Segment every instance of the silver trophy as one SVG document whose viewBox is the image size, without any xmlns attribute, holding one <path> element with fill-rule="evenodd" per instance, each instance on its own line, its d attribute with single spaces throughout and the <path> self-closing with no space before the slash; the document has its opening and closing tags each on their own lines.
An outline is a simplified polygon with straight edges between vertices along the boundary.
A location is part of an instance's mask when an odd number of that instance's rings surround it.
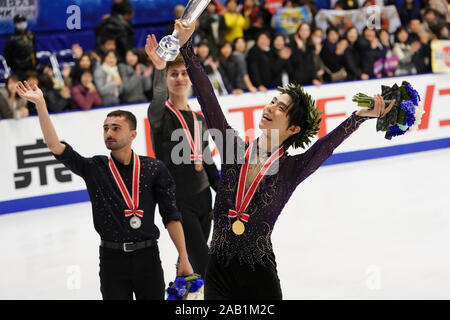
<svg viewBox="0 0 450 320">
<path fill-rule="evenodd" d="M 177 32 L 175 29 L 172 34 L 166 36 L 160 41 L 156 50 L 157 54 L 163 59 L 167 61 L 172 61 L 176 58 L 179 53 L 180 46 Z M 181 24 L 191 24 L 196 21 L 201 14 L 207 6 L 211 0 L 190 0 L 187 5 L 182 15 L 181 20 Z"/>
</svg>

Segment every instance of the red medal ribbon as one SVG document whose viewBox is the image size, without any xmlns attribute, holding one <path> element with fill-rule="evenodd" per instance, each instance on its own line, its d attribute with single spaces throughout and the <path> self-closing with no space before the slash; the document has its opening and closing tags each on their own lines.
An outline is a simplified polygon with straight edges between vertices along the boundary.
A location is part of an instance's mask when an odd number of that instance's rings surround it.
<svg viewBox="0 0 450 320">
<path fill-rule="evenodd" d="M 109 158 L 109 166 L 112 173 L 114 179 L 120 191 L 125 202 L 129 209 L 124 210 L 126 218 L 132 215 L 136 215 L 142 218 L 144 214 L 144 210 L 138 210 L 139 204 L 139 191 L 140 169 L 140 160 L 137 154 L 133 152 L 134 157 L 133 170 L 132 191 L 132 195 L 131 197 L 121 176 L 112 158 Z"/>
<path fill-rule="evenodd" d="M 282 146 L 269 157 L 265 162 L 245 194 L 244 193 L 248 172 L 250 160 L 250 157 L 252 153 L 253 145 L 253 141 L 247 149 L 245 156 L 245 161 L 241 168 L 239 178 L 235 205 L 237 210 L 229 209 L 228 217 L 233 218 L 239 218 L 244 222 L 248 222 L 249 216 L 245 211 L 249 205 L 254 195 L 259 184 L 268 170 L 269 170 L 273 163 L 277 160 L 282 156 L 284 152 L 284 148 Z"/>
<path fill-rule="evenodd" d="M 182 126 L 187 138 L 191 148 L 192 153 L 190 156 L 190 160 L 196 162 L 203 162 L 203 157 L 201 147 L 200 130 L 197 119 L 196 113 L 192 111 L 194 122 L 194 139 L 193 139 L 188 126 L 184 118 L 178 109 L 174 107 L 170 100 L 167 100 L 166 106 L 173 112 L 180 122 Z"/>
</svg>

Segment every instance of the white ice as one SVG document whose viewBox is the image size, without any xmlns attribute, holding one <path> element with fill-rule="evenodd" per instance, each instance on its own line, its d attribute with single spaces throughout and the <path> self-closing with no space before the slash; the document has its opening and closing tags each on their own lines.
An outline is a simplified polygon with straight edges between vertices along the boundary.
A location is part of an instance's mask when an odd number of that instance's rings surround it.
<svg viewBox="0 0 450 320">
<path fill-rule="evenodd" d="M 279 218 L 272 237 L 284 299 L 450 299 L 450 249 L 450 163 L 450 148 L 373 160 L 322 167 L 299 186 Z M 93 227 L 90 202 L 18 213 L 0 216 L 0 299 L 101 299 L 99 284 L 98 236 Z M 173 281 L 175 274 L 176 251 L 157 214 L 156 222 L 162 233 L 159 243 L 166 283 Z"/>
</svg>

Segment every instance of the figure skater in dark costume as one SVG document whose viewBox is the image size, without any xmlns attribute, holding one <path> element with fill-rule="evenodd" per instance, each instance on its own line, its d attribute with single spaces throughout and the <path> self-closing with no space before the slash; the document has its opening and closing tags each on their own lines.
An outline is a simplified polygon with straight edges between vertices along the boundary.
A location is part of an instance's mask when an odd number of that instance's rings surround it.
<svg viewBox="0 0 450 320">
<path fill-rule="evenodd" d="M 153 83 L 153 99 L 148 109 L 148 118 L 150 122 L 152 143 L 154 147 L 156 158 L 162 160 L 168 168 L 175 181 L 177 206 L 182 214 L 183 226 L 188 254 L 195 272 L 204 276 L 208 259 L 208 249 L 207 242 L 211 228 L 212 197 L 210 187 L 216 189 L 218 181 L 217 174 L 218 170 L 212 160 L 207 138 L 203 139 L 207 127 L 203 116 L 193 112 L 188 105 L 188 95 L 192 86 L 181 54 L 173 61 L 168 63 L 156 54 L 156 40 L 149 38 L 146 45 L 146 51 L 156 68 Z M 178 156 L 178 152 L 174 152 L 181 142 L 183 146 L 181 157 L 187 157 L 185 162 L 173 161 L 172 156 Z M 171 138 L 175 130 L 182 130 L 175 138 Z"/>
<path fill-rule="evenodd" d="M 321 138 L 302 154 L 292 156 L 285 152 L 290 146 L 304 148 L 318 132 L 320 117 L 312 97 L 296 84 L 279 90 L 280 94 L 272 99 L 265 107 L 259 125 L 263 132 L 261 136 L 247 144 L 235 134 L 230 136 L 231 129 L 226 120 L 209 81 L 193 51 L 189 40 L 194 30 L 193 25 L 182 25 L 178 19 L 175 25 L 189 76 L 198 94 L 198 98 L 209 129 L 221 132 L 223 140 L 229 139 L 221 145 L 212 133 L 221 156 L 221 171 L 218 189 L 215 197 L 213 234 L 210 250 L 210 257 L 205 278 L 205 299 L 282 299 L 282 293 L 276 267 L 275 256 L 271 242 L 271 236 L 276 220 L 295 189 L 301 182 L 318 169 L 325 160 L 330 157 L 334 150 L 364 122 L 371 118 L 384 117 L 394 105 L 395 100 L 386 108 L 383 98 L 379 95 L 374 96 L 374 108 L 355 111 L 333 131 Z M 278 135 L 278 143 L 274 142 L 273 135 Z"/>
</svg>

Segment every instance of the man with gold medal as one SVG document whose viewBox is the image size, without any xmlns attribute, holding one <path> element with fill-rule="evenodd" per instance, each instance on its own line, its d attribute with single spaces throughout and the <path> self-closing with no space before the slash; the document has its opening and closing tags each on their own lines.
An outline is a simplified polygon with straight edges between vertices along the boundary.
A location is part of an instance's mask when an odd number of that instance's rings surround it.
<svg viewBox="0 0 450 320">
<path fill-rule="evenodd" d="M 319 129 L 320 115 L 313 99 L 301 86 L 292 84 L 278 89 L 280 94 L 276 96 L 265 106 L 259 124 L 262 133 L 256 140 L 245 143 L 229 125 L 218 102 L 208 78 L 194 53 L 189 40 L 194 30 L 193 24 L 184 27 L 177 19 L 175 25 L 188 74 L 198 95 L 198 99 L 207 124 L 219 150 L 221 158 L 221 171 L 219 184 L 215 199 L 213 236 L 210 247 L 210 257 L 205 278 L 205 299 L 283 299 L 271 239 L 271 235 L 278 216 L 298 185 L 318 168 L 348 136 L 358 129 L 361 124 L 371 118 L 383 117 L 394 106 L 394 100 L 387 108 L 380 94 L 374 97 L 374 108 L 362 109 L 354 112 L 330 133 L 320 139 L 304 152 L 297 155 L 289 155 L 286 151 L 289 147 L 304 148 L 310 143 L 310 139 L 316 135 Z"/>
</svg>

